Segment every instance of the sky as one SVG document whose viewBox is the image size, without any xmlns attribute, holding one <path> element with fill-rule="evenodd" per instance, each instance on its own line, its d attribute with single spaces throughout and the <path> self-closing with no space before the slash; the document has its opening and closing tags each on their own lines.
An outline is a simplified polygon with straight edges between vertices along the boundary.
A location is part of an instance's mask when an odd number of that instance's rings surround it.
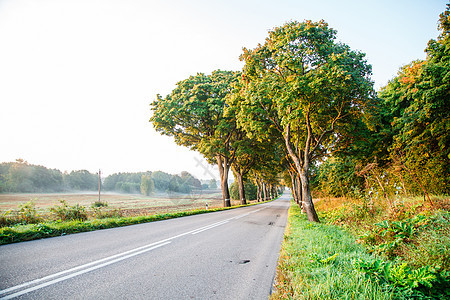
<svg viewBox="0 0 450 300">
<path fill-rule="evenodd" d="M 254 0 L 62 0 L 0 0 L 0 162 L 9 162 L 21 158 L 31 163 L 65 171 L 86 169 L 96 174 L 100 168 L 104 175 L 120 172 L 154 171 L 159 170 L 174 174 L 187 171 L 201 179 L 219 178 L 217 168 L 208 165 L 200 154 L 176 145 L 171 137 L 161 136 L 148 121 L 151 115 L 150 106 L 158 94 L 165 96 L 182 80 L 198 73 L 210 74 L 214 70 L 241 70 L 244 64 L 238 60 L 243 47 L 251 49 L 264 42 L 270 30 L 289 21 L 324 20 L 338 33 L 336 39 L 365 54 L 368 63 L 372 65 L 374 86 L 377 91 L 396 75 L 400 67 L 416 59 L 425 59 L 424 50 L 429 40 L 438 36 L 437 22 L 448 1 L 440 0 L 316 0 L 278 1 Z"/>
</svg>

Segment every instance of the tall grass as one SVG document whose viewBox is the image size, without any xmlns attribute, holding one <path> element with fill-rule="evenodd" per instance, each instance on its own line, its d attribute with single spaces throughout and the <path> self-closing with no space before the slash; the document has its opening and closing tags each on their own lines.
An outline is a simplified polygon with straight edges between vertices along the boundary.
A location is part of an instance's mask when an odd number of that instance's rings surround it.
<svg viewBox="0 0 450 300">
<path fill-rule="evenodd" d="M 362 197 L 356 199 L 352 198 L 324 198 L 316 203 L 316 207 L 320 212 L 321 220 L 331 225 L 339 226 L 357 238 L 356 242 L 364 246 L 367 252 L 372 254 L 370 260 L 357 260 L 354 268 L 365 274 L 367 278 L 375 279 L 383 285 L 394 287 L 394 299 L 450 299 L 450 200 L 448 196 L 431 196 L 432 201 L 427 201 L 420 197 L 400 197 L 396 196 L 391 203 L 374 198 Z"/>
<path fill-rule="evenodd" d="M 363 199 L 350 199 L 346 198 L 330 199 L 322 199 L 315 204 L 320 212 L 323 221 L 343 227 L 358 237 L 358 242 L 366 246 L 368 250 L 388 259 L 404 262 L 417 268 L 429 266 L 439 271 L 450 271 L 450 198 L 446 196 L 432 196 L 433 205 L 419 197 L 397 198 L 391 207 L 384 202 L 373 201 L 371 206 L 366 205 L 367 201 Z"/>
</svg>

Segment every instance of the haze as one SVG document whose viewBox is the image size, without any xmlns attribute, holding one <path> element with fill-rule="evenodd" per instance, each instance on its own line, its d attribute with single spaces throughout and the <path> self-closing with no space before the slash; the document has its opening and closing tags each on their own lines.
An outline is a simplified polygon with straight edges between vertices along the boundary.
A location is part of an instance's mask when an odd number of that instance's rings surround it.
<svg viewBox="0 0 450 300">
<path fill-rule="evenodd" d="M 95 173 L 101 168 L 104 175 L 129 171 L 161 170 L 171 173 L 178 173 L 185 170 L 200 178 L 218 177 L 218 172 L 203 162 L 199 154 L 175 145 L 171 138 L 159 136 L 148 121 L 150 114 L 149 105 L 158 93 L 164 95 L 169 94 L 177 82 L 199 72 L 208 73 L 216 69 L 237 70 L 242 68 L 239 56 L 243 47 L 252 48 L 264 41 L 268 30 L 291 20 L 326 20 L 338 33 L 338 39 L 350 46 L 367 54 L 367 60 L 373 67 L 373 78 L 377 90 L 394 77 L 401 66 L 414 60 L 425 58 L 424 50 L 429 39 L 438 37 L 437 21 L 447 2 L 439 0 L 415 1 L 232 1 L 172 1 L 102 0 L 70 1 L 64 0 L 44 1 L 0 0 L 0 126 L 2 134 L 0 150 L 0 162 L 22 158 L 31 163 L 67 171 L 85 169 Z"/>
</svg>

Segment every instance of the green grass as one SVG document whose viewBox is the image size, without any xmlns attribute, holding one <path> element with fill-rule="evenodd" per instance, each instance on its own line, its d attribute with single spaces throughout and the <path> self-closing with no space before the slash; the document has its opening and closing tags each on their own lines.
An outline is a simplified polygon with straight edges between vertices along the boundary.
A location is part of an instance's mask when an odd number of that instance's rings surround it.
<svg viewBox="0 0 450 300">
<path fill-rule="evenodd" d="M 276 290 L 271 299 L 278 299 L 393 299 L 393 290 L 380 285 L 376 280 L 371 280 L 362 272 L 358 272 L 355 268 L 355 262 L 359 260 L 370 260 L 371 256 L 360 245 L 356 244 L 354 238 L 336 226 L 323 224 L 311 223 L 307 221 L 306 216 L 302 215 L 298 206 L 293 203 L 289 211 L 288 226 L 280 255 L 276 286 Z"/>
<path fill-rule="evenodd" d="M 435 263 L 427 262 L 427 266 L 410 264 L 403 261 L 389 261 L 383 256 L 369 254 L 370 248 L 359 244 L 353 235 L 343 228 L 332 224 L 312 223 L 307 221 L 306 216 L 302 215 L 297 205 L 294 202 L 289 211 L 288 225 L 280 254 L 276 286 L 276 292 L 272 295 L 272 299 L 450 299 L 450 272 L 447 271 L 449 238 L 436 231 L 437 236 L 441 239 L 432 241 L 427 237 L 429 242 L 433 245 L 434 253 L 424 251 L 420 245 L 416 247 L 420 256 L 430 257 Z M 402 228 L 401 234 L 409 234 L 406 239 L 410 239 L 414 231 L 406 221 L 392 224 Z M 444 225 L 445 229 L 439 228 L 440 232 L 449 230 L 445 212 L 438 217 L 442 220 L 435 224 Z"/>
<path fill-rule="evenodd" d="M 19 224 L 11 226 L 0 227 L 0 245 L 33 240 L 38 239 L 53 237 L 76 233 L 85 232 L 103 229 L 132 225 L 137 224 L 164 220 L 181 217 L 225 210 L 265 203 L 264 202 L 245 205 L 241 205 L 224 208 L 215 208 L 207 210 L 203 209 L 177 212 L 142 216 L 128 217 L 103 218 L 99 219 L 58 221 L 50 221 L 33 224 Z"/>
</svg>

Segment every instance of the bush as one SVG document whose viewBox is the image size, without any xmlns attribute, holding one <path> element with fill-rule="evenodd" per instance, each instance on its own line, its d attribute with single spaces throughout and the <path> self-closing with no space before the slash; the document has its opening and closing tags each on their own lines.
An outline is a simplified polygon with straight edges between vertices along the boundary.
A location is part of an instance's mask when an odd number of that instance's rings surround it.
<svg viewBox="0 0 450 300">
<path fill-rule="evenodd" d="M 13 212 L 9 210 L 8 211 L 2 212 L 0 212 L 0 225 L 1 227 L 14 225 L 15 224 L 19 223 L 17 215 L 13 215 Z"/>
<path fill-rule="evenodd" d="M 428 224 L 424 229 L 419 231 L 415 240 L 414 243 L 404 244 L 402 251 L 405 255 L 409 263 L 416 267 L 428 266 L 440 271 L 450 271 L 450 213 L 446 212 L 439 212 L 429 218 Z"/>
<path fill-rule="evenodd" d="M 373 279 L 385 286 L 389 286 L 394 290 L 394 299 L 444 299 L 450 297 L 450 273 L 443 271 L 439 272 L 434 269 L 429 267 L 413 268 L 406 263 L 394 263 L 374 258 L 365 261 L 358 259 L 353 262 L 355 269 L 365 275 L 367 279 Z"/>
<path fill-rule="evenodd" d="M 105 210 L 101 207 L 95 207 L 93 211 L 93 217 L 97 219 L 114 218 L 118 218 L 123 217 L 123 212 L 119 209 L 109 210 Z"/>
<path fill-rule="evenodd" d="M 38 213 L 35 207 L 35 203 L 31 199 L 29 202 L 19 205 L 19 209 L 14 211 L 15 210 L 11 210 L 4 212 L 0 213 L 0 226 L 9 226 L 17 224 L 35 224 L 41 222 L 43 219 Z"/>
<path fill-rule="evenodd" d="M 64 200 L 60 200 L 61 205 L 59 206 L 54 206 L 54 207 L 50 209 L 57 217 L 59 219 L 63 221 L 74 220 L 87 220 L 88 216 L 87 217 L 86 209 L 85 207 L 78 204 L 71 206 L 67 205 L 66 201 Z"/>
<path fill-rule="evenodd" d="M 80 220 L 73 220 L 63 221 L 62 219 L 55 221 L 36 224 L 29 224 L 23 225 L 19 224 L 14 226 L 0 228 L 0 245 L 58 236 L 67 234 L 91 231 L 95 230 L 125 226 L 169 219 L 174 218 L 193 215 L 226 210 L 242 206 L 235 206 L 224 208 L 214 208 L 207 210 L 203 209 L 160 214 L 131 217 L 117 217 L 112 214 L 121 214 L 121 210 L 116 210 L 108 212 L 103 212 L 103 218 L 92 219 L 84 221 Z M 65 201 L 61 200 L 62 206 L 51 208 L 55 211 L 70 210 Z M 78 208 L 81 206 L 77 205 L 71 208 Z"/>
<path fill-rule="evenodd" d="M 33 200 L 19 206 L 19 212 L 18 210 L 19 218 L 20 222 L 27 224 L 32 224 L 39 223 L 42 219 L 38 214 L 36 208 L 35 209 L 35 204 Z"/>
<path fill-rule="evenodd" d="M 108 204 L 105 200 L 105 202 L 98 200 L 100 201 L 94 201 L 96 202 L 92 203 L 91 207 L 94 208 L 104 207 L 108 207 Z"/>
</svg>

